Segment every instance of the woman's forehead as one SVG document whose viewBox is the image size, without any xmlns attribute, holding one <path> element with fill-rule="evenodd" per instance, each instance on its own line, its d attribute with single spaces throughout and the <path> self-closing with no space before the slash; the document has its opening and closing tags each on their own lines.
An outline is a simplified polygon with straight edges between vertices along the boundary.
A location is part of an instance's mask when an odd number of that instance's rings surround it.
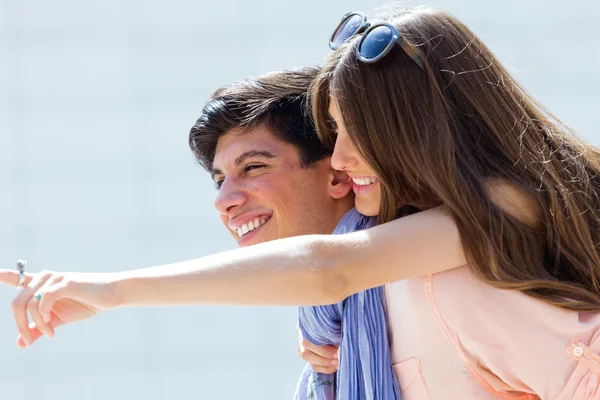
<svg viewBox="0 0 600 400">
<path fill-rule="evenodd" d="M 341 122 L 341 113 L 339 109 L 339 105 L 335 97 L 331 96 L 329 98 L 329 102 L 328 111 L 332 119 L 333 119 L 337 122 Z"/>
</svg>

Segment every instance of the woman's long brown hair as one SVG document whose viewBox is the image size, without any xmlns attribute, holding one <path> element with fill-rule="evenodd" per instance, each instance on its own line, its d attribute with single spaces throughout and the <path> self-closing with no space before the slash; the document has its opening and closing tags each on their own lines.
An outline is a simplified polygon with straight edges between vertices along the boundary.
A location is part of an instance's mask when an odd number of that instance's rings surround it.
<svg viewBox="0 0 600 400">
<path fill-rule="evenodd" d="M 478 37 L 462 23 L 446 12 L 427 8 L 412 8 L 378 16 L 395 25 L 427 66 L 424 72 L 398 45 L 378 63 L 364 64 L 356 59 L 357 36 L 332 53 L 312 88 L 312 107 L 319 134 L 326 144 L 333 146 L 336 136 L 328 110 L 331 95 L 337 101 L 349 134 L 364 158 L 376 172 L 380 180 L 382 195 L 378 221 L 383 223 L 398 217 L 403 210 L 424 209 L 443 204 L 450 209 L 458 226 L 471 271 L 480 279 L 498 288 L 518 290 L 559 307 L 581 311 L 600 311 L 600 200 L 600 152 L 580 139 L 519 85 Z M 541 210 L 541 224 L 534 227 L 500 208 L 490 197 L 487 184 L 496 179 L 508 182 L 536 201 Z"/>
</svg>

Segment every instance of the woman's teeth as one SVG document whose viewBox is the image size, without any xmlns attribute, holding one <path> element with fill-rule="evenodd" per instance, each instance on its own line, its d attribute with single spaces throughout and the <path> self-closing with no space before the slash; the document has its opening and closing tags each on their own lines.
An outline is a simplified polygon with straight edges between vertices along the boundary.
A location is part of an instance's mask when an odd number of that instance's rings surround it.
<svg viewBox="0 0 600 400">
<path fill-rule="evenodd" d="M 257 228 L 266 222 L 266 218 L 261 218 L 263 219 L 256 218 L 255 220 L 243 225 L 242 226 L 237 228 L 237 233 L 240 238 Z"/>
<path fill-rule="evenodd" d="M 368 177 L 364 178 L 352 178 L 353 182 L 358 185 L 363 186 L 369 185 L 375 183 L 377 180 L 377 178 L 373 177 Z"/>
</svg>

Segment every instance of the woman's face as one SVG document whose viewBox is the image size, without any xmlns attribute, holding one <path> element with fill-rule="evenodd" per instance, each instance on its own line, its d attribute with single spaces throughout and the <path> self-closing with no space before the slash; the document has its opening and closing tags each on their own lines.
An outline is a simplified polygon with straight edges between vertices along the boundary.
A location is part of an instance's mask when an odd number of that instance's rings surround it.
<svg viewBox="0 0 600 400">
<path fill-rule="evenodd" d="M 343 171 L 346 171 L 353 181 L 353 190 L 355 193 L 355 204 L 356 208 L 361 214 L 369 216 L 374 216 L 378 215 L 381 195 L 379 180 L 372 168 L 368 165 L 362 157 L 348 134 L 337 103 L 335 99 L 331 97 L 329 112 L 337 127 L 337 137 L 331 161 L 333 168 Z"/>
</svg>

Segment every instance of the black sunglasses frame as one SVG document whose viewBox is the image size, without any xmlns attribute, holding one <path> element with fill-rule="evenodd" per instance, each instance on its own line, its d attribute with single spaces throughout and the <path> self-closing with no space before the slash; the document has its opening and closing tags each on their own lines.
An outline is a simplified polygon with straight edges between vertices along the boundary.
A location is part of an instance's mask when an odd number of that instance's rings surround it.
<svg viewBox="0 0 600 400">
<path fill-rule="evenodd" d="M 329 47 L 333 50 L 337 49 L 344 42 L 360 33 L 364 33 L 360 39 L 357 48 L 357 57 L 360 61 L 368 64 L 377 62 L 388 54 L 395 44 L 398 44 L 409 57 L 423 70 L 425 70 L 424 62 L 418 56 L 416 52 L 404 39 L 396 27 L 387 22 L 376 22 L 372 24 L 368 22 L 364 13 L 360 12 L 349 12 L 343 16 L 330 37 L 329 43 Z M 382 26 L 388 27 L 391 31 L 392 35 L 391 39 L 384 49 L 375 57 L 371 58 L 365 57 L 360 50 L 364 41 L 368 37 L 369 33 L 376 28 Z M 343 42 L 336 45 L 335 42 L 336 34 L 343 32 L 343 28 L 339 33 L 340 28 L 353 16 L 360 16 L 361 22 L 357 29 Z"/>
</svg>

